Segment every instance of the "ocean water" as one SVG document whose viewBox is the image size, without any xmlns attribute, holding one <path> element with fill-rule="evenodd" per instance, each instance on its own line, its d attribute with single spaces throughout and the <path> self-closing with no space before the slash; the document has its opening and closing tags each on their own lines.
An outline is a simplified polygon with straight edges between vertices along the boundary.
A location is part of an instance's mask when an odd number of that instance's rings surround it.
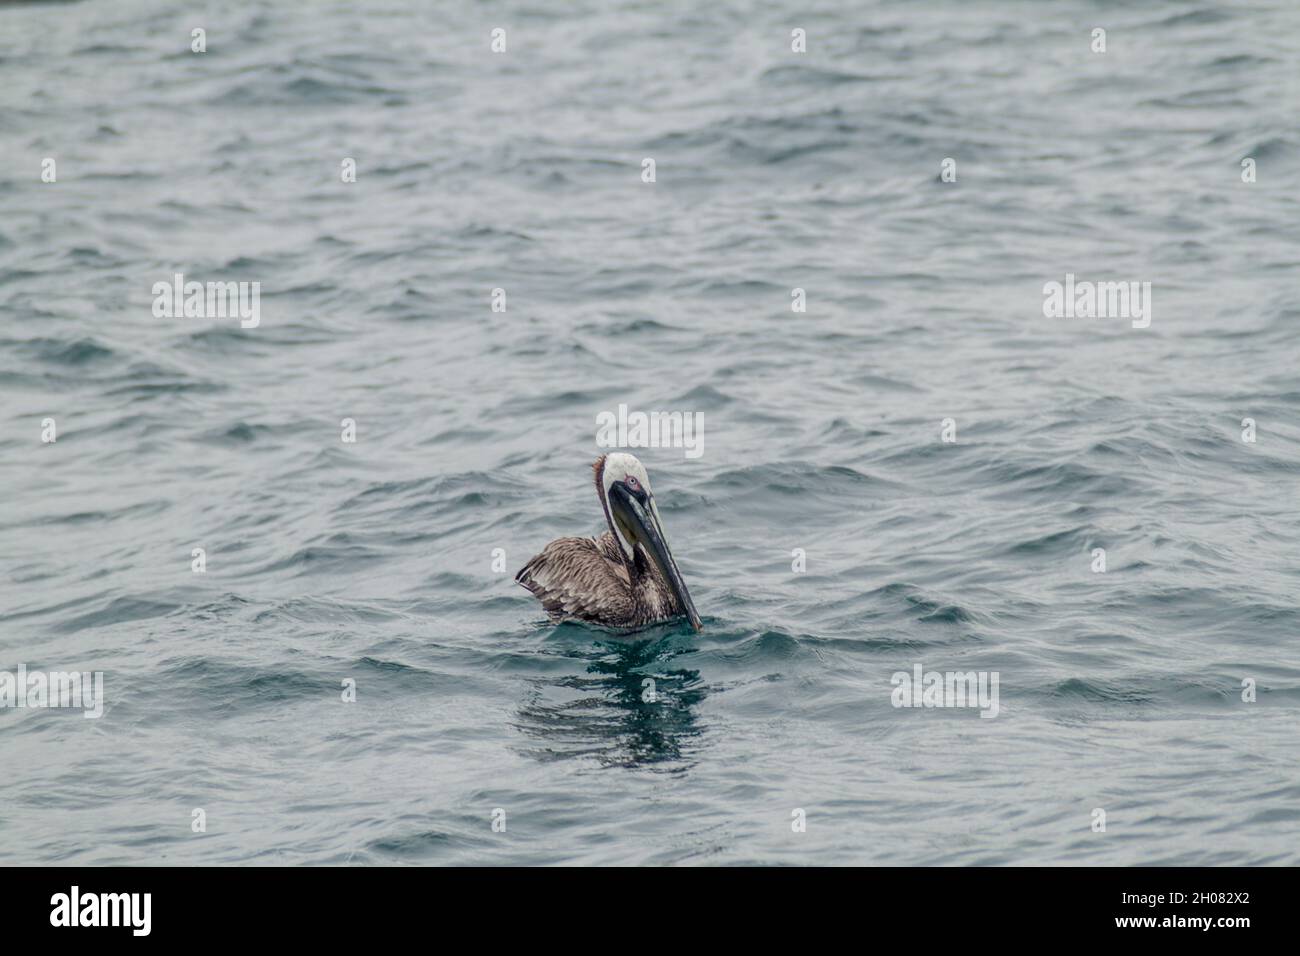
<svg viewBox="0 0 1300 956">
<path fill-rule="evenodd" d="M 104 864 L 1300 864 L 1300 594 L 1297 478 L 1300 473 L 1300 7 L 1290 3 L 876 2 L 273 3 L 91 0 L 0 7 L 0 669 L 103 671 L 105 712 L 0 708 L 0 862 Z M 590 474 L 598 415 L 618 408 L 702 415 L 703 448 L 634 448 L 648 469 L 677 558 L 706 625 L 698 636 L 674 624 L 624 638 L 577 625 L 552 626 L 512 574 L 551 538 L 603 530 Z M 1044 316 L 1044 283 L 1082 280 L 1151 282 L 1150 321 Z M 260 283 L 260 320 L 154 316 L 154 284 L 186 279 Z M 895 673 L 996 673 L 998 716 L 968 707 L 893 707 Z"/>
</svg>

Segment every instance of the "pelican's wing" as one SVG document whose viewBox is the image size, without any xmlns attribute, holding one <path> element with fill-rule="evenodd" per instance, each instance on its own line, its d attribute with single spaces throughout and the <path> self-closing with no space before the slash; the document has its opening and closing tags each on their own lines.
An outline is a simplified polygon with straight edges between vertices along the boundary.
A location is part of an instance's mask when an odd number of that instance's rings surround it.
<svg viewBox="0 0 1300 956">
<path fill-rule="evenodd" d="M 553 540 L 537 555 L 528 561 L 516 576 L 516 581 L 537 597 L 548 614 L 557 619 L 575 618 L 601 624 L 616 625 L 627 622 L 631 610 L 632 600 L 626 570 L 618 554 L 618 545 L 608 532 L 597 539 L 568 537 Z"/>
</svg>

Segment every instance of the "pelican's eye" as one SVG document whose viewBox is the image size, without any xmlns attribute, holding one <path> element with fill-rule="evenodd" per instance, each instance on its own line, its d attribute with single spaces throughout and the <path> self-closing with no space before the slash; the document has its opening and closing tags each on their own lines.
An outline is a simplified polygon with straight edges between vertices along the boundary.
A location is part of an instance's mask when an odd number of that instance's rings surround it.
<svg viewBox="0 0 1300 956">
<path fill-rule="evenodd" d="M 634 492 L 641 492 L 641 487 L 636 477 L 630 475 L 626 477 L 626 484 L 629 489 Z"/>
</svg>

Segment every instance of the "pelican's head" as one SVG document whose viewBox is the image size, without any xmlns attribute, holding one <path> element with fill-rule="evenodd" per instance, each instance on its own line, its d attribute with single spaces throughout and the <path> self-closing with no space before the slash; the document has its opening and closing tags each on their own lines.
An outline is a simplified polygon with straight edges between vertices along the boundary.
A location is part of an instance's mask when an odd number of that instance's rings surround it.
<svg viewBox="0 0 1300 956">
<path fill-rule="evenodd" d="M 597 482 L 611 527 L 631 566 L 634 560 L 636 544 L 640 544 L 676 596 L 694 630 L 701 630 L 702 624 L 670 550 L 645 468 L 635 456 L 627 453 L 611 453 L 601 457 L 594 465 Z"/>
</svg>

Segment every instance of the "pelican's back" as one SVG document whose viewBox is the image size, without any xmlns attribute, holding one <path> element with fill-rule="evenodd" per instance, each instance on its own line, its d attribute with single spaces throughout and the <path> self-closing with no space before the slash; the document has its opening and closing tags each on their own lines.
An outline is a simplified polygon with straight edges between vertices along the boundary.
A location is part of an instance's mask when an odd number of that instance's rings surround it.
<svg viewBox="0 0 1300 956">
<path fill-rule="evenodd" d="M 633 602 L 626 570 L 613 535 L 607 532 L 596 538 L 565 537 L 554 540 L 525 564 L 516 576 L 516 581 L 535 595 L 551 618 L 561 620 L 573 618 L 611 626 L 625 625 L 631 616 Z"/>
</svg>

